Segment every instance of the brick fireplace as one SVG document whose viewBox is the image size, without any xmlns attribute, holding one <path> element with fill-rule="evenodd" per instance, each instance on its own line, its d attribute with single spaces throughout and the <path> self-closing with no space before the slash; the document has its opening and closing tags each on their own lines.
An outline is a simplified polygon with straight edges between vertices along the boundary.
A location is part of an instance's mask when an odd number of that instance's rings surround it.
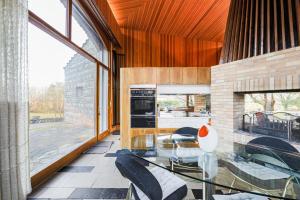
<svg viewBox="0 0 300 200">
<path fill-rule="evenodd" d="M 230 151 L 232 150 L 233 141 L 239 140 L 248 140 L 247 135 L 239 134 L 238 135 L 237 130 L 240 124 L 241 117 L 244 113 L 244 94 L 254 92 L 300 91 L 300 47 L 298 47 L 250 58 L 229 63 L 213 66 L 211 72 L 211 109 L 213 116 L 213 126 L 217 129 L 221 141 L 229 141 L 220 143 L 220 148 L 226 149 Z"/>
</svg>

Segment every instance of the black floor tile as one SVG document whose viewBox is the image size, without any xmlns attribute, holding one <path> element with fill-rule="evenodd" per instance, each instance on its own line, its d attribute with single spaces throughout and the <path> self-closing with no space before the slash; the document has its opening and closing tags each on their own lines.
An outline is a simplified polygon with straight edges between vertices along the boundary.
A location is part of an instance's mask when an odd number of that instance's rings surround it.
<svg viewBox="0 0 300 200">
<path fill-rule="evenodd" d="M 97 143 L 93 146 L 102 147 L 109 147 L 110 149 L 111 145 L 112 147 L 113 141 L 101 141 Z"/>
<path fill-rule="evenodd" d="M 115 153 L 106 153 L 104 157 L 116 157 L 118 155 Z"/>
<path fill-rule="evenodd" d="M 192 192 L 196 200 L 197 199 L 203 199 L 202 190 L 203 189 L 192 189 Z M 216 194 L 222 194 L 224 193 L 220 190 L 216 190 L 215 193 Z"/>
<path fill-rule="evenodd" d="M 85 151 L 84 154 L 103 154 L 109 151 L 110 149 L 110 147 L 96 146 L 91 147 L 88 151 L 87 149 L 86 153 Z"/>
<path fill-rule="evenodd" d="M 64 167 L 60 170 L 57 172 L 62 172 L 77 173 L 88 173 L 92 171 L 95 167 L 93 166 L 66 166 Z"/>
<path fill-rule="evenodd" d="M 70 200 L 70 198 L 85 199 L 125 199 L 127 194 L 128 189 L 126 188 L 76 188 L 69 197 Z"/>
</svg>

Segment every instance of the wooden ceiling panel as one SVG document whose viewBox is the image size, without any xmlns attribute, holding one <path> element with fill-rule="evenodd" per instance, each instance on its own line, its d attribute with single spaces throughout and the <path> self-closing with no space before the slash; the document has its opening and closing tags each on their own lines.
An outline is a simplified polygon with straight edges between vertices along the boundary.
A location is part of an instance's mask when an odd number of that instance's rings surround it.
<svg viewBox="0 0 300 200">
<path fill-rule="evenodd" d="M 107 0 L 121 28 L 131 29 L 170 35 L 174 35 L 194 39 L 222 41 L 223 40 L 228 12 L 230 3 L 230 0 Z"/>
</svg>

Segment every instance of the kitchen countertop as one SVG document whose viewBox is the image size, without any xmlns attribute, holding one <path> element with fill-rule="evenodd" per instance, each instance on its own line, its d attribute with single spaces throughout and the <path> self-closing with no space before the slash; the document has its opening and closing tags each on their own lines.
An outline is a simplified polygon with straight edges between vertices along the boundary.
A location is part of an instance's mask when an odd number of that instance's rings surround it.
<svg viewBox="0 0 300 200">
<path fill-rule="evenodd" d="M 175 117 L 170 116 L 168 117 L 164 116 L 162 117 L 158 117 L 158 128 L 172 128 L 191 127 L 198 128 L 201 126 L 208 123 L 210 118 L 209 116 L 197 117 Z"/>
</svg>

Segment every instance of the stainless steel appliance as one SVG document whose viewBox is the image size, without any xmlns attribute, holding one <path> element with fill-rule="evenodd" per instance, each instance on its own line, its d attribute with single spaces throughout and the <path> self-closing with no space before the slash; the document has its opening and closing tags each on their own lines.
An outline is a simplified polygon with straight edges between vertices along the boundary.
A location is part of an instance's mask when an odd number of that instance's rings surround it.
<svg viewBox="0 0 300 200">
<path fill-rule="evenodd" d="M 155 128 L 156 126 L 156 122 L 155 118 L 156 112 L 156 89 L 150 88 L 133 88 L 135 89 L 131 89 L 130 94 L 131 92 L 131 99 L 130 97 L 131 103 L 131 128 Z"/>
</svg>

